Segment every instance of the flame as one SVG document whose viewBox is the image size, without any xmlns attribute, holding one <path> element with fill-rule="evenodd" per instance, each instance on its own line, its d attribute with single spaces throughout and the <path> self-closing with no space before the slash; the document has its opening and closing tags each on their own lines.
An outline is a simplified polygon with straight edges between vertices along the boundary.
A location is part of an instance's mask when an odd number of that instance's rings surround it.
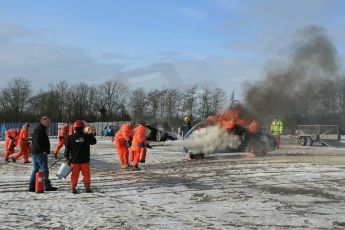
<svg viewBox="0 0 345 230">
<path fill-rule="evenodd" d="M 248 115 L 243 112 L 240 108 L 233 108 L 228 110 L 221 113 L 215 114 L 217 115 L 209 116 L 207 119 L 208 121 L 217 123 L 219 126 L 225 128 L 230 132 L 234 129 L 236 125 L 245 128 L 248 132 L 253 133 L 257 131 L 259 127 L 258 123 L 254 120 Z"/>
</svg>

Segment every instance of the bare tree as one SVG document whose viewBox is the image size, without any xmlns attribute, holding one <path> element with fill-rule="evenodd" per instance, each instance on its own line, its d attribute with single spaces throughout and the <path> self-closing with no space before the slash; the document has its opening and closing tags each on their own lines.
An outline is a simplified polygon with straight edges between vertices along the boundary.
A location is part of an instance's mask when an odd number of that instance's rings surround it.
<svg viewBox="0 0 345 230">
<path fill-rule="evenodd" d="M 30 102 L 31 102 L 31 109 L 32 113 L 39 117 L 43 115 L 47 115 L 55 121 L 59 121 L 58 114 L 59 105 L 59 101 L 57 100 L 58 96 L 57 92 L 51 88 L 52 89 L 50 89 L 46 91 L 42 91 L 42 90 L 34 96 L 32 98 Z"/>
<path fill-rule="evenodd" d="M 217 88 L 212 92 L 211 96 L 212 112 L 212 113 L 216 113 L 220 111 L 220 110 L 223 106 L 226 99 L 226 95 L 225 91 L 219 88 Z"/>
<path fill-rule="evenodd" d="M 91 119 L 91 120 L 95 119 L 95 113 L 96 111 L 95 106 L 95 102 L 93 99 L 95 98 L 96 88 L 92 86 L 88 86 L 88 85 L 84 83 L 80 83 L 69 88 L 68 99 L 69 103 L 67 108 L 69 113 L 69 120 L 86 119 L 84 120 Z"/>
<path fill-rule="evenodd" d="M 202 91 L 198 96 L 199 96 L 199 101 L 200 105 L 199 112 L 199 116 L 202 118 L 200 119 L 204 119 L 212 113 L 211 108 L 212 110 L 212 104 L 211 98 L 212 94 L 211 90 L 207 87 L 205 87 Z"/>
<path fill-rule="evenodd" d="M 62 121 L 67 121 L 68 119 L 67 115 L 66 117 L 68 105 L 69 101 L 68 100 L 69 87 L 70 88 L 69 84 L 65 81 L 62 81 L 53 86 L 50 87 L 56 92 L 57 96 L 56 98 L 58 106 L 57 115 L 57 120 Z"/>
<path fill-rule="evenodd" d="M 152 120 L 156 121 L 157 116 L 160 104 L 160 90 L 156 89 L 148 92 L 147 97 L 147 109 L 148 115 Z"/>
<path fill-rule="evenodd" d="M 123 104 L 125 104 L 125 101 L 128 96 L 128 90 L 126 86 L 122 83 L 118 81 L 114 80 L 109 80 L 98 86 L 98 90 L 99 98 L 98 106 L 99 110 L 102 109 L 103 113 L 106 109 L 108 116 L 114 115 L 113 118 L 116 118 L 117 115 L 120 111 Z"/>
<path fill-rule="evenodd" d="M 188 114 L 193 114 L 195 113 L 197 98 L 197 86 L 194 86 L 190 88 L 185 90 L 183 93 L 183 97 L 182 98 L 183 103 L 182 112 L 185 114 L 182 114 L 182 116 Z"/>
<path fill-rule="evenodd" d="M 7 115 L 6 118 L 11 119 L 18 121 L 23 121 L 23 112 L 29 108 L 29 103 L 32 92 L 31 83 L 27 80 L 23 78 L 15 78 L 8 82 L 8 87 L 2 89 L 0 98 L 2 107 Z"/>
<path fill-rule="evenodd" d="M 146 94 L 143 88 L 140 88 L 133 91 L 130 97 L 129 105 L 131 109 L 131 112 L 132 118 L 137 119 L 137 120 L 144 119 L 146 112 Z"/>
</svg>

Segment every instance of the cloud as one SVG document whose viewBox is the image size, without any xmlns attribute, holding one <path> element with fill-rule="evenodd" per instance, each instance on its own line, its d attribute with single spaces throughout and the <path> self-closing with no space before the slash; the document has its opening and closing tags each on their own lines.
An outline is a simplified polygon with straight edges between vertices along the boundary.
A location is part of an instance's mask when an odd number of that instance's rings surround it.
<svg viewBox="0 0 345 230">
<path fill-rule="evenodd" d="M 63 80 L 67 80 L 70 82 L 79 82 L 84 81 L 92 84 L 108 79 L 123 68 L 123 65 L 116 63 L 101 63 L 95 58 L 90 57 L 85 51 L 77 47 L 69 46 L 50 42 L 48 38 L 36 31 L 32 30 L 12 24 L 0 23 L 0 77 L 2 81 L 6 81 L 12 78 L 20 76 L 28 79 L 32 81 L 34 87 L 39 88 L 48 84 L 57 82 Z"/>
<path fill-rule="evenodd" d="M 204 13 L 202 11 L 190 8 L 182 8 L 184 9 L 180 9 L 179 12 L 183 15 L 196 21 L 200 21 L 199 22 L 206 20 L 204 19 L 207 19 L 207 15 Z"/>
</svg>

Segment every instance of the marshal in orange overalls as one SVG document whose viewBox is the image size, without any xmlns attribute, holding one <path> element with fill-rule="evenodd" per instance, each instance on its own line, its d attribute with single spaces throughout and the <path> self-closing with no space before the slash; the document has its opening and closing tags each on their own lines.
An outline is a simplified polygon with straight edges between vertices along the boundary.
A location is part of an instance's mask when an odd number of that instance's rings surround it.
<svg viewBox="0 0 345 230">
<path fill-rule="evenodd" d="M 65 145 L 66 145 L 66 141 L 68 137 L 69 131 L 69 127 L 68 125 L 64 125 L 64 126 L 60 128 L 58 138 L 58 143 L 54 151 L 55 156 L 58 155 L 59 152 L 61 148 Z"/>
<path fill-rule="evenodd" d="M 141 151 L 147 150 L 146 149 L 147 142 L 145 126 L 144 125 L 140 125 L 134 130 L 134 134 L 131 149 L 133 156 L 133 164 L 135 168 L 138 168 L 138 164 L 140 159 L 140 155 Z"/>
<path fill-rule="evenodd" d="M 17 144 L 16 139 L 18 135 L 18 131 L 15 129 L 11 129 L 7 130 L 5 134 L 6 134 L 5 143 L 5 153 L 4 157 L 5 161 L 8 161 L 9 156 L 13 154 L 14 153 L 14 149 Z"/>
<path fill-rule="evenodd" d="M 15 161 L 20 157 L 23 155 L 24 161 L 24 163 L 30 163 L 29 160 L 30 147 L 28 132 L 28 127 L 23 126 L 23 128 L 21 129 L 19 134 L 18 143 L 20 147 L 20 151 L 14 154 L 13 157 L 14 161 Z"/>
<path fill-rule="evenodd" d="M 129 123 L 123 124 L 120 129 L 116 134 L 114 140 L 115 144 L 118 154 L 120 163 L 122 167 L 126 167 L 130 164 L 128 164 L 129 148 L 130 147 L 129 144 L 128 144 L 133 137 L 133 128 L 135 124 L 135 122 L 131 122 Z"/>
</svg>

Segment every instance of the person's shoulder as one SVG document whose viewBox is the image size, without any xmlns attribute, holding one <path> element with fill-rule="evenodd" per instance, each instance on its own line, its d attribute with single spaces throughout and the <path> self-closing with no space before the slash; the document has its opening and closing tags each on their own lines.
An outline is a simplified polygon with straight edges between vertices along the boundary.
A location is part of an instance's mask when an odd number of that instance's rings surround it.
<svg viewBox="0 0 345 230">
<path fill-rule="evenodd" d="M 39 124 L 35 126 L 33 130 L 33 132 L 37 131 L 35 132 L 40 131 L 42 130 L 41 124 L 40 126 Z"/>
<path fill-rule="evenodd" d="M 91 139 L 95 138 L 96 137 L 92 134 L 84 134 L 85 137 Z"/>
</svg>

